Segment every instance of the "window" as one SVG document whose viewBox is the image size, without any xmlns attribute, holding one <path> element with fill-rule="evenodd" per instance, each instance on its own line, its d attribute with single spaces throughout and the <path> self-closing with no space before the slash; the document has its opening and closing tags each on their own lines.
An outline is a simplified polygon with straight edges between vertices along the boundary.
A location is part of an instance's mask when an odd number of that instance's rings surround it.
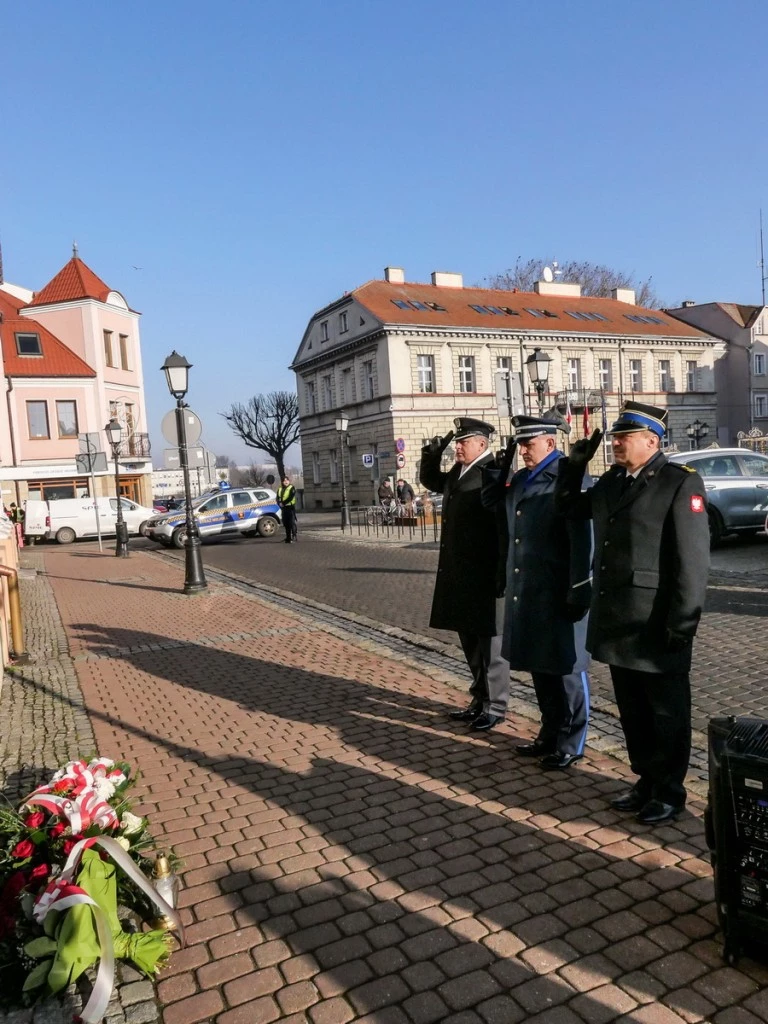
<svg viewBox="0 0 768 1024">
<path fill-rule="evenodd" d="M 126 402 L 124 407 L 125 411 L 125 429 L 129 438 L 132 436 L 136 428 L 135 405 L 131 403 Z"/>
<path fill-rule="evenodd" d="M 246 491 L 238 491 L 232 493 L 232 502 L 233 506 L 244 506 L 252 504 L 254 499 L 250 493 Z"/>
<path fill-rule="evenodd" d="M 435 393 L 434 355 L 417 355 L 417 363 L 418 389 L 421 393 Z"/>
<path fill-rule="evenodd" d="M 425 311 L 429 311 L 429 307 L 425 303 L 415 300 L 411 300 L 411 306 L 418 310 Z"/>
<path fill-rule="evenodd" d="M 58 434 L 59 438 L 76 437 L 78 434 L 78 425 L 76 401 L 56 401 L 56 412 L 58 428 Z"/>
<path fill-rule="evenodd" d="M 328 320 L 320 322 L 320 330 L 321 342 L 327 341 L 329 337 L 328 328 Z"/>
<path fill-rule="evenodd" d="M 307 408 L 309 414 L 315 414 L 317 410 L 315 382 L 307 382 L 306 389 L 307 387 Z"/>
<path fill-rule="evenodd" d="M 437 303 L 429 300 L 426 304 L 431 310 L 439 312 L 445 312 L 447 308 Z"/>
<path fill-rule="evenodd" d="M 475 360 L 473 356 L 459 356 L 459 390 L 463 393 L 472 393 L 476 391 L 475 382 Z"/>
<path fill-rule="evenodd" d="M 399 308 L 406 310 L 410 310 L 411 307 L 409 302 L 404 300 L 398 299 L 393 299 L 392 302 Z"/>
<path fill-rule="evenodd" d="M 575 391 L 581 389 L 581 360 L 578 358 L 570 358 L 568 361 L 568 390 Z"/>
<path fill-rule="evenodd" d="M 543 317 L 545 314 L 544 310 L 533 308 L 526 308 L 527 312 L 536 317 Z"/>
<path fill-rule="evenodd" d="M 671 360 L 659 360 L 659 372 L 660 390 L 663 392 L 669 392 L 674 391 L 671 370 Z"/>
<path fill-rule="evenodd" d="M 317 485 L 321 483 L 320 464 L 320 456 L 318 452 L 312 452 L 312 459 L 313 483 Z"/>
<path fill-rule="evenodd" d="M 496 306 L 490 305 L 486 307 L 492 314 L 499 315 L 504 315 L 502 309 Z"/>
<path fill-rule="evenodd" d="M 43 401 L 26 401 L 29 435 L 30 439 L 46 439 L 50 437 L 48 417 L 47 402 Z"/>
<path fill-rule="evenodd" d="M 642 379 L 642 361 L 639 359 L 631 359 L 629 362 L 629 386 L 631 391 L 638 392 L 642 391 L 643 382 Z"/>
<path fill-rule="evenodd" d="M 768 458 L 759 454 L 744 451 L 741 456 L 746 474 L 748 477 L 764 477 L 768 476 Z"/>
<path fill-rule="evenodd" d="M 124 334 L 119 334 L 119 343 L 121 367 L 124 370 L 129 370 L 128 345 L 129 337 Z"/>
<path fill-rule="evenodd" d="M 518 316 L 520 315 L 519 311 L 518 311 L 506 306 L 501 306 L 502 311 L 507 315 L 514 316 Z"/>
<path fill-rule="evenodd" d="M 339 478 L 338 455 L 338 451 L 336 448 L 332 448 L 329 453 L 330 457 L 330 483 L 338 483 Z"/>
<path fill-rule="evenodd" d="M 702 477 L 728 477 L 741 476 L 741 471 L 735 456 L 715 455 L 714 456 L 697 459 L 690 463 Z"/>
<path fill-rule="evenodd" d="M 105 365 L 108 367 L 115 367 L 112 338 L 113 332 L 109 330 L 103 330 L 103 339 L 104 347 Z"/>
<path fill-rule="evenodd" d="M 753 361 L 754 363 L 754 367 L 753 371 L 755 375 L 765 375 L 765 353 L 755 353 Z"/>
<path fill-rule="evenodd" d="M 323 405 L 324 409 L 330 409 L 333 405 L 332 380 L 330 375 L 322 376 L 322 383 Z"/>
<path fill-rule="evenodd" d="M 599 360 L 599 379 L 601 391 L 613 391 L 613 376 L 612 378 L 613 367 L 612 360 L 608 358 L 603 358 Z"/>
<path fill-rule="evenodd" d="M 767 396 L 764 394 L 754 394 L 754 414 L 756 418 L 764 418 L 768 414 L 767 405 Z"/>
<path fill-rule="evenodd" d="M 38 333 L 15 333 L 17 353 L 23 356 L 41 356 L 42 354 L 40 339 Z"/>
<path fill-rule="evenodd" d="M 346 368 L 342 371 L 341 386 L 341 404 L 353 401 L 352 386 L 352 377 L 351 368 Z"/>
<path fill-rule="evenodd" d="M 487 314 L 488 312 L 484 306 L 476 304 L 469 304 L 472 309 L 479 313 L 483 314 Z"/>
<path fill-rule="evenodd" d="M 697 386 L 698 366 L 696 361 L 686 361 L 686 378 L 687 390 L 690 392 L 697 391 Z"/>
<path fill-rule="evenodd" d="M 363 363 L 364 398 L 368 399 L 372 399 L 375 394 L 374 365 L 373 360 L 368 360 Z"/>
<path fill-rule="evenodd" d="M 348 331 L 348 325 L 347 312 L 345 311 L 340 313 L 339 314 L 339 333 L 344 333 Z"/>
<path fill-rule="evenodd" d="M 511 357 L 507 356 L 496 356 L 496 369 L 498 370 L 511 371 Z"/>
<path fill-rule="evenodd" d="M 197 513 L 222 511 L 227 508 L 228 500 L 228 494 L 220 494 L 208 500 L 197 507 Z"/>
</svg>

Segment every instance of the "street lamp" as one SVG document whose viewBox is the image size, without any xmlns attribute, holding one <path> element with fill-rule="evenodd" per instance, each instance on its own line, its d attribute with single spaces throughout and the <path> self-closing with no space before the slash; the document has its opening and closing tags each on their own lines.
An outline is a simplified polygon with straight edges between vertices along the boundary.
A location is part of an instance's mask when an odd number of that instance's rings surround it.
<svg viewBox="0 0 768 1024">
<path fill-rule="evenodd" d="M 550 356 L 538 347 L 528 357 L 525 362 L 532 383 L 536 391 L 539 410 L 539 414 L 543 416 L 544 408 L 544 395 L 546 388 L 551 360 Z"/>
<path fill-rule="evenodd" d="M 346 484 L 344 460 L 344 445 L 346 438 L 349 423 L 349 419 L 345 412 L 341 410 L 335 421 L 335 427 L 339 436 L 340 469 L 341 475 L 341 527 L 343 532 L 349 524 L 349 512 L 347 506 Z"/>
<path fill-rule="evenodd" d="M 122 439 L 122 428 L 120 422 L 113 417 L 106 425 L 104 429 L 111 447 L 115 468 L 115 487 L 117 504 L 116 541 L 115 556 L 120 557 L 129 557 L 128 540 L 128 531 L 123 514 L 119 478 L 119 451 Z"/>
<path fill-rule="evenodd" d="M 198 528 L 192 508 L 185 418 L 184 411 L 186 407 L 184 399 L 188 389 L 188 377 L 191 364 L 174 350 L 167 358 L 162 367 L 165 373 L 169 391 L 176 400 L 176 422 L 180 465 L 183 473 L 186 520 L 184 545 L 185 553 L 185 571 L 184 594 L 193 594 L 206 590 L 208 585 L 204 574 L 201 553 L 201 542 Z"/>
<path fill-rule="evenodd" d="M 693 443 L 694 449 L 698 449 L 701 441 L 708 435 L 709 430 L 707 422 L 702 423 L 697 419 L 686 427 L 686 433 Z"/>
</svg>

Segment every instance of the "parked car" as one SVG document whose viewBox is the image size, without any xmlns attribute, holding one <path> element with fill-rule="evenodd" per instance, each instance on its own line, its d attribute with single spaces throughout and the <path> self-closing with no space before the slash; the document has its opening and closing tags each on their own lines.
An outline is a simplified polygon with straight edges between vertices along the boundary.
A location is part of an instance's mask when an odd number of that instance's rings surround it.
<svg viewBox="0 0 768 1024">
<path fill-rule="evenodd" d="M 58 543 L 67 544 L 84 537 L 116 535 L 118 498 L 101 496 L 95 499 L 88 497 L 72 499 L 56 499 L 47 502 L 35 499 L 28 499 L 25 506 L 25 535 L 55 539 Z M 120 497 L 121 509 L 129 534 L 144 534 L 148 523 L 155 511 L 139 505 L 126 497 Z"/>
<path fill-rule="evenodd" d="M 741 448 L 710 448 L 702 450 L 669 455 L 669 461 L 688 465 L 703 477 L 706 491 L 711 541 L 714 546 L 728 533 L 760 533 L 764 528 L 768 511 L 768 456 Z"/>
<path fill-rule="evenodd" d="M 227 534 L 271 536 L 275 533 L 281 523 L 281 513 L 273 490 L 266 488 L 232 489 L 223 489 L 195 500 L 193 509 L 201 538 Z M 186 516 L 183 510 L 152 517 L 147 524 L 145 535 L 155 541 L 180 548 L 184 546 L 186 534 Z"/>
<path fill-rule="evenodd" d="M 153 499 L 153 507 L 156 513 L 163 513 L 177 510 L 183 507 L 183 502 L 175 498 L 165 498 L 161 499 Z"/>
</svg>

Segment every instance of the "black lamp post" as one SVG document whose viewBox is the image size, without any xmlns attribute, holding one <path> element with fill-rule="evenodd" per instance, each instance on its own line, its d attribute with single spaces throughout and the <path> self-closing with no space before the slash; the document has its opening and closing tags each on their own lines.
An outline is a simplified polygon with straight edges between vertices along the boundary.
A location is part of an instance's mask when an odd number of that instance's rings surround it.
<svg viewBox="0 0 768 1024">
<path fill-rule="evenodd" d="M 686 433 L 693 443 L 694 449 L 698 449 L 700 445 L 700 441 L 704 439 L 708 434 L 709 430 L 707 422 L 702 423 L 697 419 L 686 427 Z"/>
<path fill-rule="evenodd" d="M 184 399 L 187 392 L 189 371 L 191 364 L 174 350 L 162 366 L 165 373 L 169 391 L 176 400 L 176 419 L 180 464 L 183 474 L 185 501 L 186 523 L 184 547 L 185 551 L 185 571 L 184 594 L 193 594 L 206 590 L 208 585 L 204 574 L 201 553 L 201 542 L 198 528 L 192 508 L 185 418 L 184 413 L 185 406 Z"/>
<path fill-rule="evenodd" d="M 532 383 L 536 391 L 539 411 L 539 415 L 543 415 L 544 409 L 544 396 L 546 389 L 551 357 L 537 346 L 527 358 L 525 362 Z"/>
<path fill-rule="evenodd" d="M 122 439 L 122 428 L 120 422 L 113 418 L 106 425 L 104 429 L 111 447 L 115 468 L 115 486 L 117 505 L 116 538 L 115 556 L 120 557 L 129 557 L 127 525 L 124 520 L 120 491 L 119 474 L 119 452 Z"/>
<path fill-rule="evenodd" d="M 349 419 L 343 409 L 336 418 L 335 422 L 335 426 L 339 436 L 339 446 L 341 482 L 341 527 L 344 532 L 349 524 L 349 511 L 347 505 L 346 482 L 344 460 L 344 444 L 346 439 L 349 422 Z"/>
</svg>

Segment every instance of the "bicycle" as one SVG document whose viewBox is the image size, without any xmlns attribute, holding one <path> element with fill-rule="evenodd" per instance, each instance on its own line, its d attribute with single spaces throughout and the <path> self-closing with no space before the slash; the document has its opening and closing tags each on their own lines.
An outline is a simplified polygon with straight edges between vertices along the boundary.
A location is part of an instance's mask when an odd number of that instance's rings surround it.
<svg viewBox="0 0 768 1024">
<path fill-rule="evenodd" d="M 406 505 L 402 503 L 393 501 L 386 504 L 369 507 L 366 511 L 366 521 L 367 525 L 372 526 L 378 525 L 383 526 L 391 526 L 395 524 L 397 520 L 404 518 L 409 514 Z"/>
</svg>

